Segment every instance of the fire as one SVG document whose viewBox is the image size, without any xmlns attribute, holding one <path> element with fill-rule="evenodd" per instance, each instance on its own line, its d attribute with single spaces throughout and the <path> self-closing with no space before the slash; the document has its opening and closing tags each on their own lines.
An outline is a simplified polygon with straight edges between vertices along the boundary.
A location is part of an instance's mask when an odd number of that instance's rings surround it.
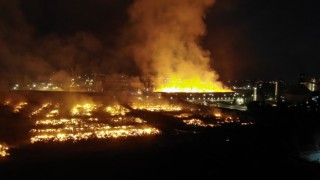
<svg viewBox="0 0 320 180">
<path fill-rule="evenodd" d="M 14 107 L 13 111 L 16 113 L 20 112 L 27 104 L 28 106 L 28 103 L 26 102 L 20 102 L 15 106 Z"/>
<path fill-rule="evenodd" d="M 95 138 L 101 139 L 112 138 L 125 137 L 134 136 L 138 136 L 155 135 L 160 134 L 159 130 L 155 128 L 147 126 L 143 127 L 131 126 L 133 125 L 125 126 L 120 126 L 112 127 L 108 125 L 100 123 L 102 124 L 82 124 L 81 126 L 77 125 L 65 126 L 64 128 L 50 129 L 33 129 L 29 131 L 35 135 L 30 138 L 31 143 L 42 142 L 59 141 L 57 142 L 71 141 L 75 142 L 77 141 L 90 139 Z M 59 123 L 53 122 L 54 125 L 59 124 L 64 124 L 63 122 Z"/>
<path fill-rule="evenodd" d="M 97 105 L 88 103 L 86 104 L 78 104 L 74 106 L 71 110 L 71 115 L 74 116 L 91 116 L 93 111 L 95 111 L 97 109 Z"/>
<path fill-rule="evenodd" d="M 188 80 L 184 80 L 172 79 L 165 83 L 159 85 L 159 87 L 154 91 L 159 92 L 170 92 L 168 93 L 175 92 L 191 92 L 195 93 L 206 92 L 232 92 L 231 90 L 223 87 L 212 82 L 203 82 L 198 78 L 193 78 L 195 79 Z"/>
<path fill-rule="evenodd" d="M 154 112 L 158 112 L 163 111 L 163 112 L 172 111 L 180 111 L 182 110 L 182 106 L 178 105 L 170 104 L 159 104 L 152 102 L 135 102 L 132 104 L 132 108 L 136 110 L 145 110 Z"/>
<path fill-rule="evenodd" d="M 130 48 L 133 57 L 145 77 L 151 80 L 155 88 L 155 92 L 231 92 L 231 90 L 223 85 L 219 80 L 219 75 L 211 66 L 210 52 L 202 48 L 199 40 L 206 35 L 206 26 L 204 20 L 206 10 L 214 4 L 214 0 L 184 0 L 179 1 L 167 0 L 163 0 L 155 2 L 148 0 L 135 0 L 129 11 L 130 19 L 132 30 L 135 40 Z"/>
<path fill-rule="evenodd" d="M 184 123 L 191 126 L 195 126 L 206 127 L 212 127 L 221 126 L 218 124 L 206 123 L 199 119 L 191 119 L 189 120 L 183 120 Z"/>
<path fill-rule="evenodd" d="M 52 105 L 50 104 L 52 103 L 46 103 L 44 104 L 39 108 L 32 112 L 29 117 L 35 116 L 40 114 L 44 109 Z"/>
<path fill-rule="evenodd" d="M 47 107 L 50 105 L 43 104 L 42 107 L 35 111 L 35 114 L 39 114 L 42 109 L 48 107 L 48 113 L 45 114 L 44 118 L 39 119 L 35 119 L 35 128 L 30 130 L 31 136 L 30 141 L 31 143 L 44 142 L 60 142 L 71 141 L 73 142 L 90 139 L 97 139 L 116 138 L 134 136 L 141 136 L 156 135 L 161 133 L 159 129 L 146 125 L 148 123 L 141 118 L 126 115 L 130 110 L 120 105 L 109 105 L 103 110 L 113 116 L 105 119 L 96 117 L 93 112 L 101 112 L 102 108 L 100 108 L 95 104 L 77 104 L 72 107 L 68 115 L 59 113 L 63 107 L 59 105 Z"/>
<path fill-rule="evenodd" d="M 118 105 L 115 105 L 111 106 L 107 106 L 105 109 L 106 112 L 113 116 L 120 115 L 126 115 L 129 111 L 130 113 L 130 110 L 122 106 Z"/>
<path fill-rule="evenodd" d="M 47 118 L 52 117 L 58 116 L 59 114 L 59 110 L 57 109 L 53 109 L 55 110 L 51 110 L 46 116 Z"/>
<path fill-rule="evenodd" d="M 8 152 L 9 148 L 9 147 L 3 144 L 0 144 L 0 157 L 4 157 L 10 155 Z"/>
<path fill-rule="evenodd" d="M 173 117 L 180 118 L 187 118 L 193 115 L 187 113 L 183 113 L 181 114 L 176 115 Z"/>
</svg>

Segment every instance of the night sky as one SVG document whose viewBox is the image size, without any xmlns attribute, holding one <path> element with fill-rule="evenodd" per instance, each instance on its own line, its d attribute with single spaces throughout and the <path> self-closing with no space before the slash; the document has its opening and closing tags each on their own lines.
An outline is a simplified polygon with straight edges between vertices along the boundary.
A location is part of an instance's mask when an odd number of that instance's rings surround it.
<svg viewBox="0 0 320 180">
<path fill-rule="evenodd" d="M 208 22 L 208 36 L 206 40 L 206 47 L 211 50 L 216 58 L 216 63 L 220 73 L 223 77 L 232 79 L 237 77 L 244 78 L 296 80 L 297 75 L 302 72 L 310 76 L 314 76 L 319 78 L 320 73 L 319 69 L 320 63 L 318 56 L 320 41 L 320 25 L 319 21 L 320 15 L 316 1 L 306 0 L 280 0 L 276 1 L 272 0 L 228 0 L 218 1 L 212 9 L 207 20 Z"/>
<path fill-rule="evenodd" d="M 78 73 L 88 72 L 115 73 L 124 73 L 132 75 L 139 75 L 139 71 L 131 56 L 126 55 L 125 49 L 128 37 L 124 35 L 129 27 L 128 8 L 134 2 L 130 0 L 57 0 L 53 1 L 35 0 L 0 0 L 0 69 L 1 81 L 0 86 L 6 87 L 17 81 L 54 79 L 65 79 L 71 72 Z M 212 61 L 211 65 L 218 73 L 222 81 L 241 79 L 260 79 L 264 80 L 279 79 L 295 81 L 299 73 L 303 72 L 310 76 L 320 77 L 320 62 L 318 58 L 320 43 L 320 14 L 316 1 L 306 0 L 216 0 L 215 4 L 208 10 L 205 21 L 207 25 L 207 35 L 201 39 L 202 46 L 211 52 Z"/>
</svg>

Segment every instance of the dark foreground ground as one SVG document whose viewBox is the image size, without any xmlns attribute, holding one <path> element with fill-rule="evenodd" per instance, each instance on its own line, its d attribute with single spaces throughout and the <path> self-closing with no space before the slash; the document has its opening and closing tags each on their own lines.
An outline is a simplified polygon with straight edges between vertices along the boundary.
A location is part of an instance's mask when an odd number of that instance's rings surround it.
<svg viewBox="0 0 320 180">
<path fill-rule="evenodd" d="M 12 149 L 10 157 L 1 161 L 0 166 L 1 179 L 85 179 L 146 178 L 176 178 L 180 179 L 193 177 L 199 179 L 209 178 L 224 179 L 320 179 L 320 169 L 319 165 L 301 160 L 293 150 L 291 142 L 284 143 L 284 137 L 280 137 L 282 130 L 275 128 L 270 131 L 256 127 L 246 127 L 244 128 L 222 128 L 207 130 L 200 134 L 177 134 L 132 138 L 97 141 L 88 141 L 76 143 L 58 143 L 29 145 Z"/>
</svg>

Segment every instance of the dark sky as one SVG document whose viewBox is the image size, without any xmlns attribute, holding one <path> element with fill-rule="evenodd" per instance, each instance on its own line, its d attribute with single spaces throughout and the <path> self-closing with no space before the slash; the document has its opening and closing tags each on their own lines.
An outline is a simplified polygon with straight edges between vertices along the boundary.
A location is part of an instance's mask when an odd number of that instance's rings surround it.
<svg viewBox="0 0 320 180">
<path fill-rule="evenodd" d="M 319 69 L 320 63 L 318 56 L 320 41 L 320 19 L 319 7 L 315 1 L 307 0 L 224 0 L 218 0 L 216 6 L 212 8 L 208 19 L 208 35 L 209 43 L 208 47 L 217 58 L 216 62 L 222 75 L 229 78 L 241 77 L 269 79 L 296 79 L 298 73 L 304 72 L 310 76 L 315 76 L 319 78 L 320 73 Z M 226 70 L 230 65 L 230 71 Z"/>
<path fill-rule="evenodd" d="M 133 60 L 122 53 L 122 47 L 126 45 L 122 37 L 128 26 L 128 19 L 127 10 L 133 0 L 0 0 L 0 61 L 2 78 L 0 87 L 21 79 L 34 79 L 41 80 L 41 77 L 65 78 L 65 75 L 71 72 L 82 72 L 91 71 L 106 73 L 121 72 L 135 75 L 140 74 Z M 216 0 L 216 4 L 208 11 L 206 18 L 207 34 L 202 40 L 203 47 L 212 52 L 212 67 L 220 74 L 221 80 L 250 79 L 274 79 L 295 80 L 300 72 L 320 78 L 320 62 L 318 58 L 320 43 L 320 14 L 316 1 L 306 0 Z"/>
</svg>

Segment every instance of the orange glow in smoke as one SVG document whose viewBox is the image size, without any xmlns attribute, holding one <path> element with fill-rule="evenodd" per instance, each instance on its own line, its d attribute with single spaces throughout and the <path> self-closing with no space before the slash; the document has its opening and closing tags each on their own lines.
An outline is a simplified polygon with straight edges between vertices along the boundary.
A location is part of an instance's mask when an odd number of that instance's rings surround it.
<svg viewBox="0 0 320 180">
<path fill-rule="evenodd" d="M 214 4 L 215 0 L 178 0 L 180 1 L 168 0 L 155 1 L 147 0 L 135 0 L 129 11 L 131 26 L 131 30 L 137 40 L 129 47 L 134 59 L 141 70 L 143 75 L 153 83 L 155 92 L 230 92 L 231 90 L 225 87 L 219 79 L 219 75 L 211 66 L 211 56 L 209 51 L 202 48 L 200 41 L 206 34 L 206 26 L 204 21 L 206 10 Z"/>
</svg>

